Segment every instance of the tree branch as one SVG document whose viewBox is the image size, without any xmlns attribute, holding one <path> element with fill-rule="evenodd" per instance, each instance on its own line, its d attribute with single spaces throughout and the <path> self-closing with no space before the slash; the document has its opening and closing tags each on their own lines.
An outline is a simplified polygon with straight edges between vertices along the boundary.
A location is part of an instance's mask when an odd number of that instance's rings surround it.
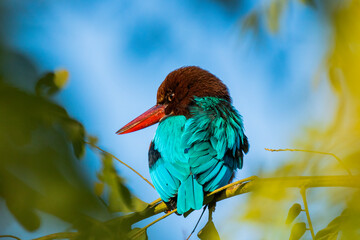
<svg viewBox="0 0 360 240">
<path fill-rule="evenodd" d="M 22 240 L 20 238 L 12 235 L 0 235 L 0 238 L 12 238 L 18 240 Z"/>
<path fill-rule="evenodd" d="M 285 177 L 263 178 L 259 178 L 255 176 L 238 181 L 235 183 L 230 184 L 224 189 L 219 192 L 214 196 L 213 193 L 209 193 L 204 200 L 204 204 L 207 204 L 212 201 L 218 202 L 235 196 L 251 192 L 262 186 L 281 188 L 305 188 L 328 187 L 343 187 L 360 188 L 360 176 L 355 176 L 341 175 L 339 176 L 307 176 Z M 121 224 L 124 223 L 131 225 L 138 222 L 163 212 L 168 211 L 167 205 L 163 202 L 160 202 L 151 206 L 140 212 L 135 212 L 127 215 L 115 218 L 104 223 L 113 228 Z M 65 238 L 63 234 L 70 234 L 66 237 L 70 239 L 76 237 L 79 233 L 57 233 L 55 234 L 49 235 L 33 240 L 43 240 Z M 172 211 L 165 215 L 166 217 L 175 211 Z"/>
<path fill-rule="evenodd" d="M 301 187 L 300 191 L 303 201 L 304 205 L 304 209 L 306 213 L 308 223 L 309 227 L 312 237 L 313 240 L 315 239 L 315 236 L 313 227 L 312 222 L 311 220 L 309 211 L 306 197 L 306 189 L 305 187 Z"/>
<path fill-rule="evenodd" d="M 360 176 L 351 176 L 345 175 L 343 176 L 309 176 L 287 177 L 263 178 L 258 178 L 255 176 L 245 179 L 253 179 L 246 182 L 244 180 L 240 180 L 238 184 L 229 184 L 229 187 L 217 193 L 216 202 L 239 195 L 247 193 L 252 191 L 258 187 L 265 185 L 269 187 L 284 188 L 299 188 L 304 187 L 308 188 L 323 187 L 347 187 L 360 188 Z M 166 211 L 169 211 L 165 203 L 162 202 L 139 212 L 132 213 L 125 216 L 118 217 L 108 221 L 107 223 L 111 225 L 115 225 L 125 221 L 132 224 Z M 214 197 L 210 192 L 204 199 L 204 204 L 211 202 Z"/>
</svg>

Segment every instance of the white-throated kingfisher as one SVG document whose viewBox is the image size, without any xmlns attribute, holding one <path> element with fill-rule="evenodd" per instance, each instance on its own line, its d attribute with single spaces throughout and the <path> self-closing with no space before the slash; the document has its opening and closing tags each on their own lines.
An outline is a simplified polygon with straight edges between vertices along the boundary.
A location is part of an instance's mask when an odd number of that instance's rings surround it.
<svg viewBox="0 0 360 240">
<path fill-rule="evenodd" d="M 243 162 L 243 155 L 248 152 L 249 146 L 247 138 L 244 133 L 242 117 L 232 105 L 228 90 L 221 80 L 207 71 L 194 66 L 180 68 L 172 72 L 167 76 L 158 89 L 156 105 L 120 129 L 116 134 L 124 134 L 139 130 L 159 122 L 155 136 L 150 145 L 148 156 L 151 179 L 162 200 L 172 209 L 177 208 L 177 213 L 182 214 L 192 209 L 198 210 L 203 207 L 204 193 L 211 192 L 227 184 L 231 181 L 236 170 L 242 168 Z"/>
</svg>

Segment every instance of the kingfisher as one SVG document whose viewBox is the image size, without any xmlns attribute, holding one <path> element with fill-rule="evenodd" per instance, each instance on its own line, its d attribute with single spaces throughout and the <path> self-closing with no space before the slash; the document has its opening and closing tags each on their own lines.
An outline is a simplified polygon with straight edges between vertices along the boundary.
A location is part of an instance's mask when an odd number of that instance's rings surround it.
<svg viewBox="0 0 360 240">
<path fill-rule="evenodd" d="M 156 105 L 151 108 L 127 124 L 115 133 L 120 134 L 125 134 L 145 128 L 159 122 L 154 138 L 150 144 L 148 155 L 149 171 L 154 186 L 161 198 L 171 210 L 176 208 L 179 215 L 193 209 L 198 210 L 202 208 L 205 194 L 213 191 L 227 184 L 232 180 L 237 169 L 241 169 L 243 165 L 243 156 L 248 152 L 249 146 L 248 140 L 244 132 L 242 117 L 234 107 L 227 87 L 219 78 L 207 71 L 196 66 L 187 66 L 175 70 L 168 74 L 158 89 L 157 94 Z"/>
</svg>

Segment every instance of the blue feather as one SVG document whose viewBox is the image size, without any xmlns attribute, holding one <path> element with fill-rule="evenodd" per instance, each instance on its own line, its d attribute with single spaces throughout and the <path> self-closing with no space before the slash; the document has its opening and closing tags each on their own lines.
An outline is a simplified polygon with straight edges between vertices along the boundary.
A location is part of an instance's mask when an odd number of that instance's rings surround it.
<svg viewBox="0 0 360 240">
<path fill-rule="evenodd" d="M 204 155 L 208 154 L 209 152 L 209 150 L 198 151 L 194 151 L 194 148 L 192 147 L 190 148 L 189 148 L 187 156 L 190 158 L 195 159 Z"/>
<path fill-rule="evenodd" d="M 186 199 L 186 194 L 185 184 L 182 182 L 178 190 L 177 205 L 177 211 L 180 215 L 181 214 L 185 213 L 188 208 L 188 205 Z"/>
<path fill-rule="evenodd" d="M 196 167 L 202 165 L 200 164 L 204 164 L 209 161 L 212 157 L 212 156 L 207 153 L 205 155 L 197 157 L 198 158 L 190 158 L 189 163 L 191 166 L 192 167 Z"/>
<path fill-rule="evenodd" d="M 192 173 L 197 174 L 202 173 L 208 170 L 212 167 L 216 165 L 219 160 L 218 160 L 214 158 L 211 159 L 205 163 L 195 167 L 192 167 L 191 170 Z"/>
<path fill-rule="evenodd" d="M 201 208 L 203 204 L 203 187 L 199 184 L 194 176 L 195 175 L 191 175 L 183 182 L 182 182 L 179 188 L 177 202 L 177 210 L 179 214 L 183 214 L 191 209 L 195 209 L 196 210 L 201 209 Z"/>
<path fill-rule="evenodd" d="M 189 175 L 190 173 L 190 169 L 187 165 L 187 167 L 175 164 L 165 163 L 166 167 L 172 176 L 177 179 L 181 181 L 185 180 Z"/>
<path fill-rule="evenodd" d="M 198 175 L 198 180 L 200 184 L 204 185 L 205 183 L 209 181 L 217 175 L 221 168 L 223 164 L 221 161 L 217 161 L 217 163 L 210 168 L 209 169 L 209 170 L 203 173 Z"/>
<path fill-rule="evenodd" d="M 222 165 L 221 169 L 217 172 L 216 177 L 213 178 L 206 186 L 204 190 L 210 192 L 211 192 L 222 186 L 223 183 L 225 183 L 224 186 L 230 180 L 231 174 L 229 176 L 229 173 L 231 173 L 230 167 L 229 169 L 226 165 Z"/>
<path fill-rule="evenodd" d="M 158 167 L 158 171 L 157 176 L 160 181 L 167 187 L 165 188 L 169 188 L 170 192 L 173 192 L 177 190 L 178 186 L 178 185 L 168 171 L 163 165 L 159 165 Z"/>
<path fill-rule="evenodd" d="M 151 174 L 151 178 L 157 191 L 159 192 L 161 199 L 162 199 L 167 202 L 171 196 L 169 191 L 167 191 L 163 188 L 162 184 L 159 180 L 157 176 L 158 176 L 156 172 L 153 173 L 155 174 Z"/>
<path fill-rule="evenodd" d="M 195 145 L 191 148 L 192 150 L 197 152 L 198 151 L 208 151 L 211 147 L 209 143 L 207 142 L 201 142 Z M 202 138 L 201 140 L 203 140 Z"/>
<path fill-rule="evenodd" d="M 194 180 L 192 174 L 183 184 L 183 185 L 185 188 L 185 200 L 188 204 L 188 208 L 190 209 L 195 207 L 194 190 Z M 185 211 L 187 210 L 186 208 Z"/>
<path fill-rule="evenodd" d="M 236 169 L 241 168 L 243 152 L 246 153 L 248 146 L 247 140 L 244 134 L 242 121 L 241 117 L 235 109 L 225 100 L 213 97 L 206 97 L 200 98 L 194 97 L 194 104 L 190 108 L 191 117 L 187 119 L 185 116 L 174 116 L 168 117 L 160 122 L 153 141 L 155 150 L 159 152 L 161 156 L 151 168 L 150 173 L 152 179 L 155 187 L 164 201 L 167 202 L 173 197 L 177 195 L 177 211 L 181 214 L 193 209 L 199 209 L 203 206 L 204 191 L 209 192 L 214 190 L 227 184 Z M 155 158 L 151 158 L 153 163 Z"/>
</svg>

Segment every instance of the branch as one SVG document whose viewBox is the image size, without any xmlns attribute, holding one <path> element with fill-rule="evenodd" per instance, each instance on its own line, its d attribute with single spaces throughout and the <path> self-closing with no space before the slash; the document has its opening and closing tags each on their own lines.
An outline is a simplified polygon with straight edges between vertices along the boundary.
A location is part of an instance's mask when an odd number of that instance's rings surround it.
<svg viewBox="0 0 360 240">
<path fill-rule="evenodd" d="M 22 240 L 20 238 L 12 235 L 0 235 L 0 238 L 12 238 L 18 240 Z"/>
<path fill-rule="evenodd" d="M 332 153 L 317 151 L 310 150 L 294 149 L 271 149 L 265 148 L 266 151 L 276 152 L 285 151 L 292 151 L 303 152 L 314 153 L 318 154 L 329 155 L 335 158 L 342 166 L 348 173 L 349 175 L 353 175 L 352 174 L 350 170 L 344 163 L 341 159 L 334 154 Z"/>
<path fill-rule="evenodd" d="M 255 176 L 238 181 L 228 185 L 214 196 L 213 197 L 213 192 L 205 196 L 204 205 L 214 201 L 218 202 L 235 196 L 251 192 L 262 186 L 281 188 L 301 188 L 332 187 L 343 187 L 360 188 L 360 176 L 354 176 L 342 175 L 340 176 L 307 176 L 285 177 L 263 178 L 259 178 Z M 111 227 L 116 227 L 123 223 L 131 225 L 140 221 L 169 210 L 164 202 L 156 203 L 156 200 L 153 205 L 140 212 L 136 212 L 123 216 L 114 218 L 104 223 Z M 65 238 L 71 239 L 76 237 L 79 233 L 58 233 L 49 235 L 33 240 L 43 240 Z M 158 219 L 160 220 L 176 211 L 172 211 Z M 60 234 L 71 234 L 66 237 Z"/>
<path fill-rule="evenodd" d="M 255 176 L 241 180 L 235 183 L 229 184 L 229 187 L 219 192 L 216 197 L 216 202 L 239 195 L 251 192 L 258 187 L 266 185 L 278 188 L 299 188 L 304 187 L 308 188 L 321 187 L 347 187 L 360 188 L 360 177 L 344 175 L 345 176 L 310 176 L 286 177 L 264 178 L 259 178 Z M 169 210 L 164 202 L 162 202 L 152 207 L 150 207 L 142 211 L 129 214 L 125 216 L 118 217 L 108 221 L 107 223 L 111 225 L 116 225 L 124 221 L 133 224 L 147 218 Z M 211 202 L 214 198 L 213 193 L 209 193 L 204 200 L 204 204 Z M 244 180 L 248 180 L 245 183 Z"/>
<path fill-rule="evenodd" d="M 312 237 L 313 240 L 315 239 L 315 236 L 313 227 L 312 222 L 311 220 L 309 211 L 306 197 L 306 189 L 305 187 L 301 187 L 300 191 L 303 201 L 304 205 L 304 209 L 306 213 L 307 219 L 309 226 L 309 227 Z"/>
</svg>

